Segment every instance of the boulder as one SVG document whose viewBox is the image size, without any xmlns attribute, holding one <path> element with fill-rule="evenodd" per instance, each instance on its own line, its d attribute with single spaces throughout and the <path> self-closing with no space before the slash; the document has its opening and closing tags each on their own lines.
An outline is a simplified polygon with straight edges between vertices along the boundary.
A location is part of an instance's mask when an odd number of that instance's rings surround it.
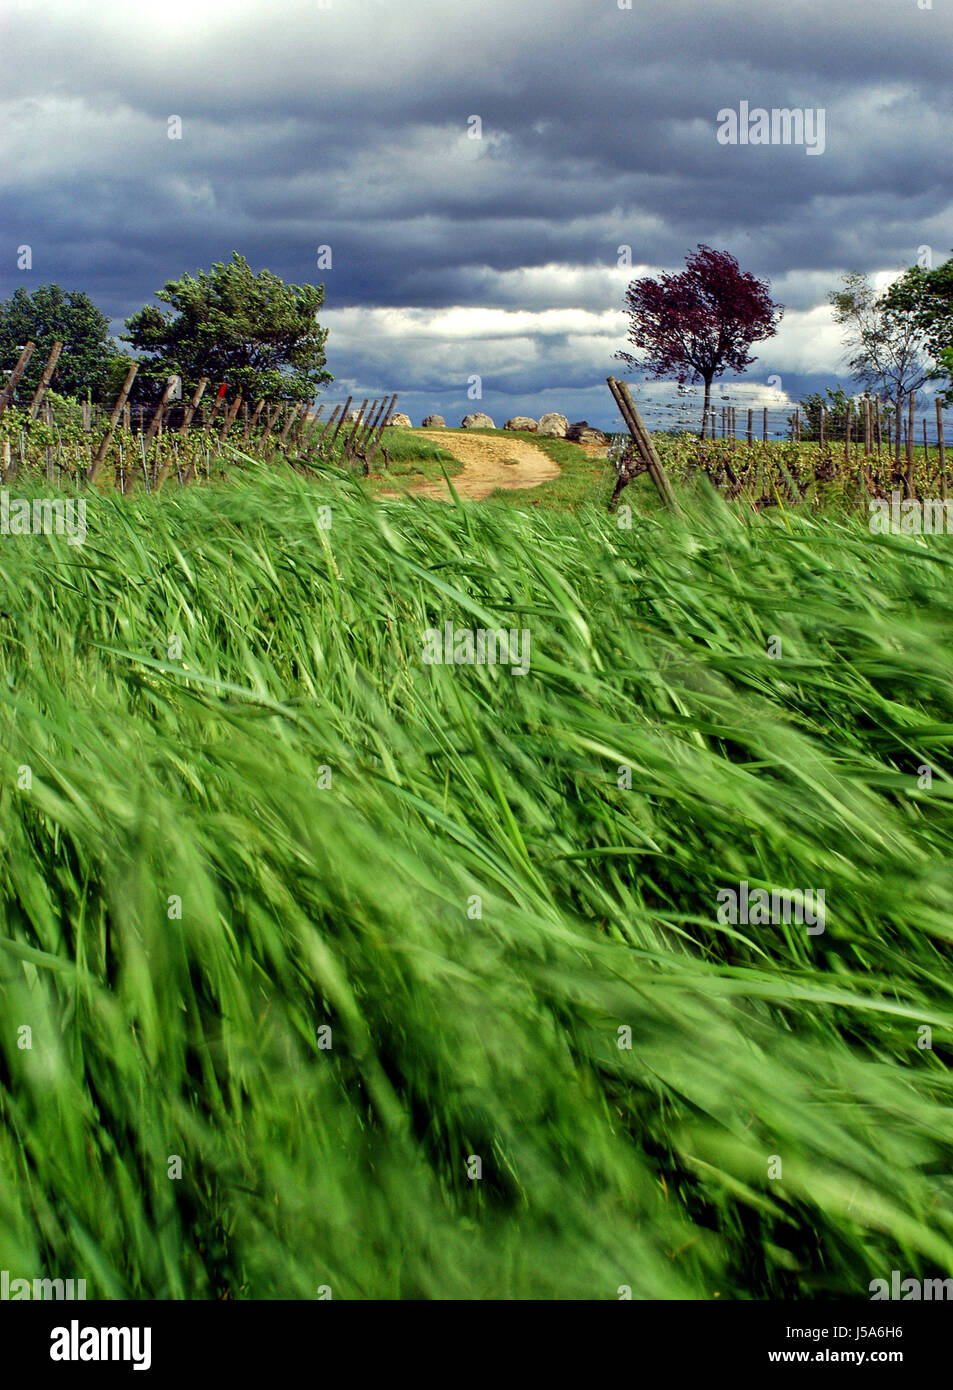
<svg viewBox="0 0 953 1390">
<path fill-rule="evenodd" d="M 538 427 L 536 421 L 529 417 L 517 416 L 507 420 L 503 426 L 504 430 L 536 432 Z"/>
<path fill-rule="evenodd" d="M 409 416 L 403 413 L 397 412 L 389 418 L 388 425 L 408 428 L 412 426 L 412 422 Z"/>
<path fill-rule="evenodd" d="M 446 423 L 444 417 L 436 414 L 432 414 L 425 417 L 422 422 L 422 428 L 446 428 Z"/>
<path fill-rule="evenodd" d="M 461 428 L 474 429 L 481 428 L 496 429 L 494 422 L 491 417 L 483 413 L 478 412 L 464 417 L 461 423 Z"/>
<path fill-rule="evenodd" d="M 352 423 L 363 422 L 363 417 L 361 411 L 357 409 L 352 409 L 345 414 L 345 423 Z"/>
<path fill-rule="evenodd" d="M 545 414 L 540 418 L 537 432 L 542 435 L 560 438 L 565 438 L 569 424 L 568 417 L 558 413 L 551 412 Z"/>
<path fill-rule="evenodd" d="M 586 445 L 595 445 L 600 446 L 608 444 L 608 437 L 601 431 L 588 425 L 587 421 L 580 421 L 569 425 L 566 432 L 566 438 L 574 442 Z"/>
</svg>

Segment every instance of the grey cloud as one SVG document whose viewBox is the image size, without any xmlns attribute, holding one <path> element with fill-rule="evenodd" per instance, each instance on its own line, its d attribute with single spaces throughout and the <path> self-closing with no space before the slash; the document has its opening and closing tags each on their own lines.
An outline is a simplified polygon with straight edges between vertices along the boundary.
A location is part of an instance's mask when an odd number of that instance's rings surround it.
<svg viewBox="0 0 953 1390">
<path fill-rule="evenodd" d="M 853 3 L 798 0 L 783 6 L 740 0 L 617 7 L 614 0 L 559 0 L 523 7 L 494 0 L 476 6 L 406 0 L 398 7 L 364 0 L 335 0 L 327 13 L 305 3 L 169 5 L 122 13 L 96 0 L 81 11 L 55 0 L 0 19 L 5 158 L 1 181 L 0 294 L 55 279 L 91 293 L 117 321 L 144 302 L 165 280 L 239 251 L 290 279 L 324 279 L 328 305 L 620 309 L 624 277 L 613 276 L 617 245 L 630 244 L 635 262 L 673 270 L 699 240 L 730 250 L 794 311 L 820 304 L 842 271 L 902 269 L 927 242 L 939 260 L 949 252 L 949 56 L 953 26 L 946 6 L 921 12 L 913 0 L 870 0 L 860 15 Z M 715 113 L 744 99 L 753 105 L 820 106 L 827 112 L 827 151 L 817 159 L 796 148 L 718 146 Z M 555 384 L 602 399 L 606 371 L 568 339 L 541 333 L 535 358 L 500 372 L 501 396 L 531 415 L 533 398 Z M 330 368 L 356 382 L 387 369 L 374 346 L 336 350 L 332 333 Z M 410 389 L 439 391 L 426 351 L 411 337 L 401 352 L 400 370 Z M 35 246 L 32 275 L 15 270 L 15 247 L 25 240 Z M 483 118 L 485 140 L 467 142 L 464 123 L 471 113 Z M 333 246 L 333 270 L 315 270 L 316 247 Z M 170 113 L 186 122 L 182 142 L 165 138 Z M 555 262 L 578 270 L 577 276 L 539 273 Z M 844 371 L 832 358 L 829 379 Z"/>
</svg>

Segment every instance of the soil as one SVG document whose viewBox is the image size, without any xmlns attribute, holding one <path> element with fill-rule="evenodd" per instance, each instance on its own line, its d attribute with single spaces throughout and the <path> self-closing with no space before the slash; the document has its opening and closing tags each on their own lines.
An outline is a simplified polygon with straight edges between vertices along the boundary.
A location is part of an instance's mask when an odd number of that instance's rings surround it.
<svg viewBox="0 0 953 1390">
<path fill-rule="evenodd" d="M 463 471 L 453 477 L 453 485 L 459 496 L 474 499 L 484 499 L 497 489 L 514 490 L 532 488 L 555 479 L 559 474 L 559 466 L 536 446 L 522 439 L 510 439 L 429 428 L 415 433 L 440 445 L 463 465 Z M 437 481 L 423 481 L 406 485 L 406 491 L 415 495 L 452 500 L 445 479 Z M 387 497 L 399 497 L 403 493 L 390 491 L 380 494 Z"/>
</svg>

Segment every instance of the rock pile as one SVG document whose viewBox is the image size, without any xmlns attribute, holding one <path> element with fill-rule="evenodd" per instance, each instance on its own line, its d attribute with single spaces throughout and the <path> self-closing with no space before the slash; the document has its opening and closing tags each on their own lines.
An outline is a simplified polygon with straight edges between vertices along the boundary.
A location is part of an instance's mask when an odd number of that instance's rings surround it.
<svg viewBox="0 0 953 1390">
<path fill-rule="evenodd" d="M 574 442 L 585 445 L 594 445 L 601 446 L 608 443 L 608 437 L 601 431 L 591 426 L 585 421 L 580 421 L 569 425 L 566 431 L 566 438 Z"/>
<path fill-rule="evenodd" d="M 541 436 L 567 439 L 588 446 L 605 446 L 608 442 L 608 436 L 584 420 L 570 424 L 568 417 L 557 412 L 543 413 L 538 422 L 529 416 L 515 416 L 508 419 L 502 427 L 505 431 L 516 431 L 536 433 Z M 492 418 L 482 411 L 463 416 L 460 427 L 464 429 L 497 429 Z M 446 429 L 447 425 L 444 416 L 437 414 L 430 414 L 423 418 L 421 428 Z M 391 416 L 389 424 L 405 428 L 414 428 L 410 417 L 404 413 L 398 412 Z M 360 416 L 358 410 L 350 410 L 345 418 L 349 422 L 357 421 Z"/>
</svg>

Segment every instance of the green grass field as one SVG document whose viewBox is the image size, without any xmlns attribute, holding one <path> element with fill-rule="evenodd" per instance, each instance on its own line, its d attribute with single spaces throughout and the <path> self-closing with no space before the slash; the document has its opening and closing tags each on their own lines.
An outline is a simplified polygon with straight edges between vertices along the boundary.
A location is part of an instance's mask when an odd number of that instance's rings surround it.
<svg viewBox="0 0 953 1390">
<path fill-rule="evenodd" d="M 772 1298 L 865 1297 L 872 1278 L 949 1274 L 953 1265 L 951 1058 L 953 910 L 953 667 L 948 632 L 953 546 L 947 537 L 874 537 L 860 523 L 787 510 L 758 516 L 700 495 L 678 519 L 646 506 L 626 531 L 597 504 L 573 509 L 372 501 L 359 482 L 247 465 L 221 486 L 89 497 L 86 545 L 46 536 L 0 538 L 0 1266 L 16 1277 L 86 1277 L 89 1298 L 509 1298 Z M 719 923 L 717 892 L 739 882 L 826 892 L 826 929 Z M 532 669 L 424 663 L 425 631 L 454 626 L 528 630 Z"/>
</svg>

